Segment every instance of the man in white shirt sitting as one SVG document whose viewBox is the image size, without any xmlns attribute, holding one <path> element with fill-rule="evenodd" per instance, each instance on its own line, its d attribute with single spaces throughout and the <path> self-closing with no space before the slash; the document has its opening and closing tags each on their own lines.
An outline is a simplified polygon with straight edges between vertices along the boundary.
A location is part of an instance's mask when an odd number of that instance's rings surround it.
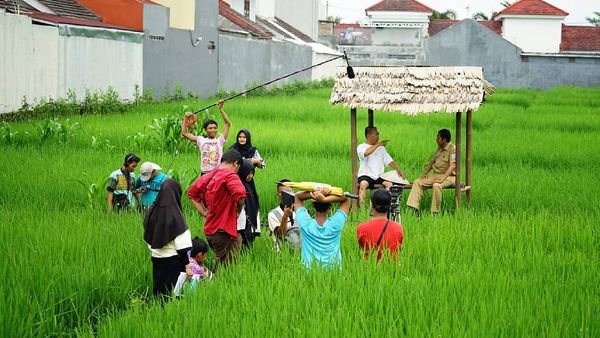
<svg viewBox="0 0 600 338">
<path fill-rule="evenodd" d="M 379 133 L 376 127 L 370 126 L 365 129 L 366 143 L 360 144 L 357 148 L 358 157 L 360 162 L 360 166 L 358 172 L 359 194 L 359 199 L 361 206 L 364 205 L 366 192 L 366 189 L 374 189 L 376 184 L 382 184 L 387 190 L 391 187 L 392 183 L 384 180 L 379 177 L 384 173 L 386 166 L 389 166 L 395 170 L 400 177 L 404 177 L 404 174 L 388 153 L 385 147 L 387 144 L 388 140 L 379 141 Z"/>
</svg>

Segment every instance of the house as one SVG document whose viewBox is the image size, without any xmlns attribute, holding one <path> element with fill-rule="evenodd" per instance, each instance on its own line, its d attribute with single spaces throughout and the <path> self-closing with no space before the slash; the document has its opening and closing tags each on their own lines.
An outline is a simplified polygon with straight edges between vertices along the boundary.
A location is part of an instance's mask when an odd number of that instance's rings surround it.
<svg viewBox="0 0 600 338">
<path fill-rule="evenodd" d="M 82 4 L 95 13 L 105 22 L 143 31 L 143 87 L 156 98 L 173 95 L 175 91 L 186 96 L 189 92 L 201 97 L 213 96 L 217 91 L 218 87 L 217 65 L 218 61 L 218 33 L 217 29 L 218 17 L 218 0 L 188 0 L 110 0 L 78 0 Z"/>
<path fill-rule="evenodd" d="M 0 113 L 18 109 L 24 97 L 31 102 L 36 99 L 66 97 L 68 91 L 73 90 L 80 99 L 89 91 L 107 90 L 111 86 L 123 99 L 134 99 L 136 87 L 142 89 L 143 34 L 135 29 L 103 22 L 97 15 L 73 0 L 0 0 L 0 47 Z"/>
<path fill-rule="evenodd" d="M 489 21 L 457 20 L 430 20 L 427 63 L 437 65 L 474 65 L 483 66 L 486 78 L 496 86 L 509 87 L 550 88 L 563 85 L 594 86 L 600 85 L 600 27 L 566 25 L 562 22 L 568 13 L 542 0 L 520 0 L 502 10 Z"/>
<path fill-rule="evenodd" d="M 370 43 L 366 44 L 364 39 L 352 38 L 352 32 L 349 39 L 348 34 L 344 34 L 343 38 L 339 40 L 339 48 L 345 50 L 352 59 L 353 64 L 366 66 L 373 65 L 392 65 L 397 66 L 409 64 L 421 64 L 425 62 L 426 52 L 426 46 L 429 24 L 429 18 L 435 10 L 415 0 L 382 0 L 365 9 L 366 20 L 360 24 L 360 30 L 354 26 L 353 32 L 360 32 L 359 36 L 370 36 Z"/>
</svg>

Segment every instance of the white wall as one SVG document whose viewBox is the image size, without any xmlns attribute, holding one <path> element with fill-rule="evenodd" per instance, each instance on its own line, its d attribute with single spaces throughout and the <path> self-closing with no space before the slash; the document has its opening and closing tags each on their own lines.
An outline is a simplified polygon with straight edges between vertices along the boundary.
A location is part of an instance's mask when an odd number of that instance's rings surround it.
<svg viewBox="0 0 600 338">
<path fill-rule="evenodd" d="M 318 20 L 321 15 L 319 12 L 324 9 L 319 0 L 275 0 L 275 15 L 286 22 L 310 37 L 317 42 L 318 36 Z"/>
<path fill-rule="evenodd" d="M 525 52 L 552 53 L 559 53 L 562 33 L 562 17 L 539 18 L 525 17 L 520 18 L 510 17 L 503 18 L 502 33 L 503 37 L 514 44 L 519 47 Z"/>
<path fill-rule="evenodd" d="M 105 90 L 110 86 L 118 93 L 120 98 L 130 99 L 134 97 L 134 92 L 136 83 L 142 91 L 143 75 L 143 44 L 104 39 L 100 39 L 71 36 L 59 36 L 59 60 L 58 64 L 59 78 L 58 84 L 60 96 L 64 96 L 67 89 L 73 89 L 79 97 L 83 96 L 86 90 Z"/>
<path fill-rule="evenodd" d="M 319 80 L 326 78 L 333 78 L 336 76 L 337 68 L 346 66 L 344 59 L 338 59 L 314 68 L 312 70 L 312 75 L 311 79 L 314 81 Z M 336 56 L 335 55 L 318 53 L 313 52 L 312 65 L 328 60 Z"/>
<path fill-rule="evenodd" d="M 421 45 L 421 35 L 420 33 L 421 29 L 409 28 L 379 28 L 381 29 L 374 28 L 372 35 L 372 41 L 373 45 Z"/>
<path fill-rule="evenodd" d="M 273 18 L 275 15 L 275 0 L 256 0 L 256 15 L 263 16 L 261 17 Z"/>
<path fill-rule="evenodd" d="M 59 35 L 58 28 L 50 26 L 34 25 L 29 17 L 0 13 L 0 113 L 17 110 L 21 105 L 24 95 L 30 103 L 35 99 L 65 97 L 68 90 L 73 88 L 80 98 L 86 89 L 106 91 L 110 85 L 116 90 L 121 98 L 133 99 L 135 85 L 142 87 L 142 75 L 143 45 L 139 43 L 126 42 L 97 38 L 88 38 Z"/>
</svg>

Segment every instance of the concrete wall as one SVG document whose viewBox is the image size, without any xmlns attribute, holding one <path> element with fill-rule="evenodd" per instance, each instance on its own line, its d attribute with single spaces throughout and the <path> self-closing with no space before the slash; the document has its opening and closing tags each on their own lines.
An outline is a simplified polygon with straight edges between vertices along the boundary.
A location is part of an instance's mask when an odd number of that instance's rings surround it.
<svg viewBox="0 0 600 338">
<path fill-rule="evenodd" d="M 219 45 L 218 49 L 219 57 L 219 86 L 229 91 L 245 89 L 247 84 L 258 82 L 265 82 L 287 74 L 310 65 L 312 61 L 312 48 L 308 46 L 302 46 L 287 42 L 277 42 L 244 38 L 222 33 L 219 36 Z M 306 71 L 277 83 L 277 85 L 294 80 L 311 80 L 311 71 Z"/>
<path fill-rule="evenodd" d="M 427 64 L 436 65 L 479 66 L 484 67 L 484 77 L 497 87 L 524 87 L 545 89 L 565 85 L 594 86 L 600 85 L 600 57 L 592 58 L 577 57 L 535 56 L 522 55 L 521 49 L 490 30 L 472 20 L 465 20 L 437 34 L 430 39 L 428 45 Z"/>
<path fill-rule="evenodd" d="M 421 35 L 422 29 L 420 28 L 374 28 L 372 34 L 372 44 L 375 45 L 421 45 L 422 33 Z"/>
<path fill-rule="evenodd" d="M 146 34 L 144 41 L 144 64 L 143 81 L 145 89 L 152 88 L 155 98 L 165 95 L 165 88 L 169 86 L 171 93 L 176 84 L 182 85 L 184 93 L 192 91 L 202 98 L 214 95 L 218 90 L 217 74 L 218 51 L 220 47 L 218 43 L 218 0 L 195 0 L 195 30 L 184 30 L 171 27 L 168 23 L 169 17 L 169 8 L 148 4 L 144 5 L 144 22 Z M 211 40 L 217 50 L 210 50 Z"/>
<path fill-rule="evenodd" d="M 314 81 L 319 80 L 326 78 L 334 78 L 337 73 L 338 67 L 345 67 L 346 64 L 343 58 L 323 64 L 323 65 L 312 69 L 312 75 L 311 79 Z M 319 53 L 313 53 L 313 57 L 312 64 L 316 64 L 330 59 L 336 56 L 335 55 Z"/>
<path fill-rule="evenodd" d="M 355 46 L 351 45 L 340 45 L 338 49 L 347 51 L 351 65 L 362 66 L 398 66 L 418 64 L 424 64 L 426 60 L 427 51 L 425 46 L 391 46 L 359 45 Z"/>
<path fill-rule="evenodd" d="M 195 23 L 199 8 L 196 0 L 157 0 L 153 1 L 161 5 L 170 9 L 170 26 L 174 28 L 192 30 L 196 27 Z"/>
<path fill-rule="evenodd" d="M 324 7 L 320 0 L 275 0 L 275 15 L 286 22 L 310 37 L 316 41 L 318 38 L 318 20 L 324 20 Z"/>
<path fill-rule="evenodd" d="M 562 17 L 540 18 L 518 18 L 508 17 L 503 19 L 502 33 L 504 38 L 521 48 L 525 52 L 550 53 L 558 53 L 560 49 L 561 38 L 562 34 Z"/>
<path fill-rule="evenodd" d="M 99 38 L 60 35 L 57 27 L 32 24 L 30 17 L 0 13 L 0 113 L 19 109 L 24 95 L 30 102 L 36 99 L 65 97 L 69 89 L 74 90 L 81 99 L 86 91 L 106 90 L 110 86 L 118 92 L 121 98 L 133 99 L 135 85 L 142 86 L 142 44 Z"/>
</svg>

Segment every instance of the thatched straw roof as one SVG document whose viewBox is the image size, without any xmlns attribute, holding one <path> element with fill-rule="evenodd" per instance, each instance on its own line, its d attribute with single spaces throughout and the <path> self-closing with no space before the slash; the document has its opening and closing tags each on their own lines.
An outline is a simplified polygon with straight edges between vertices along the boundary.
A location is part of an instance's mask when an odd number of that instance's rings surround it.
<svg viewBox="0 0 600 338">
<path fill-rule="evenodd" d="M 421 67 L 410 66 L 406 67 L 353 67 L 356 77 L 350 80 L 346 74 L 346 69 L 342 67 L 338 68 L 337 76 L 330 100 L 332 104 L 342 103 L 345 107 L 378 110 L 396 111 L 406 114 L 415 115 L 419 113 L 442 112 L 454 113 L 477 110 L 483 100 L 486 90 L 493 91 L 493 87 L 483 79 L 483 71 L 481 67 Z"/>
</svg>

